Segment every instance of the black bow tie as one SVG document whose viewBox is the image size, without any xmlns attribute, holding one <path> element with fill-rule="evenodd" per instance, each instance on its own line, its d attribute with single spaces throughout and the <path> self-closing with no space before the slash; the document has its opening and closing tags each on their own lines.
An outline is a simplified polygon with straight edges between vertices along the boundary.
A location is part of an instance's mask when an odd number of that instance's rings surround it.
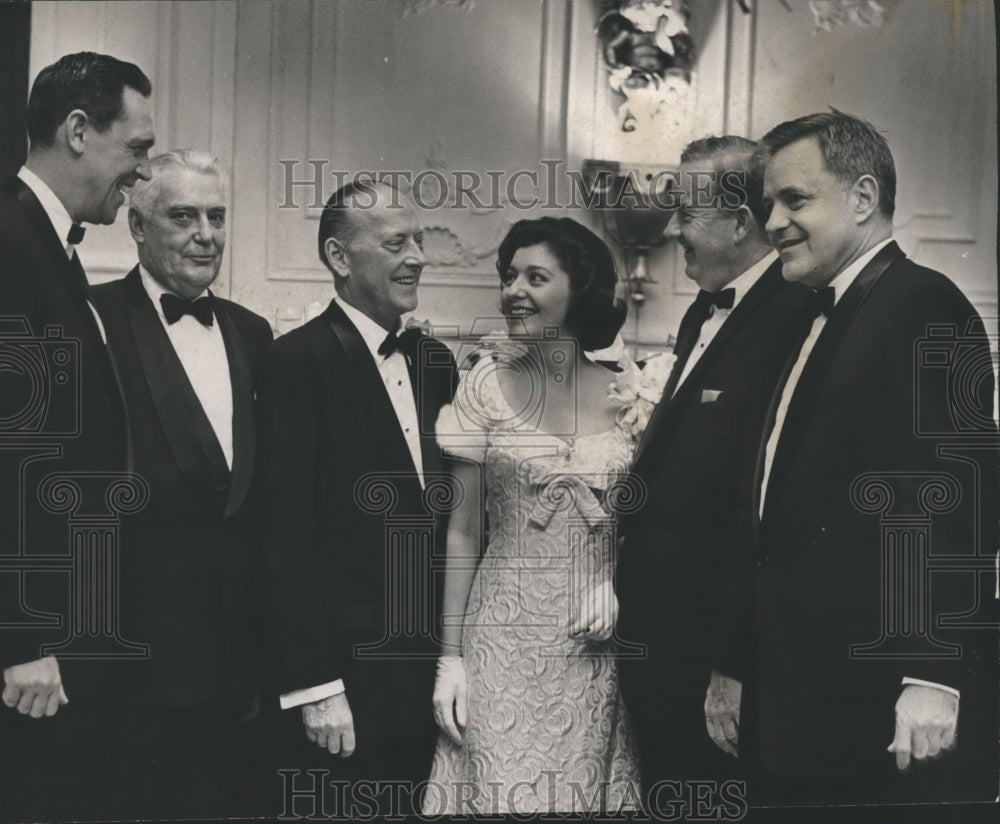
<svg viewBox="0 0 1000 824">
<path fill-rule="evenodd" d="M 173 324 L 186 314 L 192 315 L 203 325 L 207 327 L 212 326 L 214 321 L 213 301 L 211 296 L 204 296 L 193 301 L 186 301 L 175 295 L 166 293 L 160 296 L 160 301 L 164 316 L 169 324 Z"/>
<path fill-rule="evenodd" d="M 806 307 L 806 313 L 810 315 L 814 319 L 823 313 L 828 319 L 831 315 L 835 306 L 835 287 L 829 286 L 819 290 L 811 290 L 807 298 Z"/>
<path fill-rule="evenodd" d="M 76 223 L 73 223 L 68 233 L 66 240 L 67 244 L 72 245 L 77 245 L 83 241 L 85 233 L 85 228 Z"/>
<path fill-rule="evenodd" d="M 714 293 L 703 290 L 699 291 L 696 301 L 703 309 L 706 317 L 709 315 L 710 307 L 714 306 L 717 309 L 732 309 L 735 299 L 735 288 L 727 288 Z"/>
<path fill-rule="evenodd" d="M 422 335 L 419 329 L 407 329 L 401 334 L 397 334 L 398 328 L 389 332 L 378 348 L 378 354 L 387 357 L 391 356 L 394 352 L 399 351 L 411 359 L 416 355 L 417 346 Z"/>
</svg>

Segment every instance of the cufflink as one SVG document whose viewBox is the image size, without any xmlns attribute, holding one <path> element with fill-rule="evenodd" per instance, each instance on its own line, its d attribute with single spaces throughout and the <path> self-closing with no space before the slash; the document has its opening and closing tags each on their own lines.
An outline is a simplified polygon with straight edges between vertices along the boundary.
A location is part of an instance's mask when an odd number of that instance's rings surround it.
<svg viewBox="0 0 1000 824">
<path fill-rule="evenodd" d="M 703 404 L 716 402 L 723 394 L 722 390 L 703 389 L 701 395 L 701 403 Z"/>
</svg>

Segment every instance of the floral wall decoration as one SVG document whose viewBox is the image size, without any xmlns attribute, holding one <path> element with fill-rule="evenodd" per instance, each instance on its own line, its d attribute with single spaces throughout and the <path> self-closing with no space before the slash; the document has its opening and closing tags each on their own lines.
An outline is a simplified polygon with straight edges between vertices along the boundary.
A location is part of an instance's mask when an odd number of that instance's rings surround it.
<svg viewBox="0 0 1000 824">
<path fill-rule="evenodd" d="M 403 16 L 414 14 L 420 14 L 426 11 L 440 7 L 460 9 L 470 9 L 474 6 L 475 0 L 402 0 L 403 4 Z"/>
<path fill-rule="evenodd" d="M 605 60 L 610 70 L 608 80 L 610 88 L 626 98 L 618 112 L 620 128 L 626 132 L 647 129 L 665 118 L 683 102 L 690 80 L 690 70 L 694 56 L 694 47 L 687 29 L 688 5 L 686 0 L 605 0 L 605 10 L 598 22 L 598 32 Z"/>
<path fill-rule="evenodd" d="M 809 6 L 815 20 L 815 31 L 828 31 L 851 24 L 865 28 L 882 26 L 895 3 L 890 0 L 809 0 Z"/>
</svg>

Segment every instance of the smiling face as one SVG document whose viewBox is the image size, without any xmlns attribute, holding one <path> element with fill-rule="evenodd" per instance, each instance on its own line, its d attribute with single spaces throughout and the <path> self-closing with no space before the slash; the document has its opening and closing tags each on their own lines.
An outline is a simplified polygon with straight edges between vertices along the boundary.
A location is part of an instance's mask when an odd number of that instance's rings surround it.
<svg viewBox="0 0 1000 824">
<path fill-rule="evenodd" d="M 134 208 L 129 212 L 130 227 L 138 248 L 140 263 L 167 289 L 186 300 L 195 298 L 214 282 L 219 272 L 226 240 L 226 221 L 225 191 L 222 181 L 215 175 L 184 168 L 168 168 L 160 172 L 159 191 L 147 215 L 140 215 Z"/>
<path fill-rule="evenodd" d="M 517 249 L 505 272 L 501 274 L 501 308 L 508 322 L 508 329 L 511 336 L 534 338 L 543 338 L 545 328 L 557 327 L 565 333 L 570 332 L 564 328 L 571 297 L 571 281 L 556 257 L 544 243 Z"/>
<path fill-rule="evenodd" d="M 349 211 L 350 231 L 347 239 L 340 247 L 339 259 L 331 259 L 331 264 L 340 277 L 337 287 L 341 297 L 387 330 L 392 329 L 402 315 L 417 308 L 419 279 L 426 261 L 423 251 L 423 233 L 414 207 L 407 199 L 383 186 L 377 186 L 372 188 L 376 197 L 359 199 Z"/>
<path fill-rule="evenodd" d="M 837 274 L 865 251 L 865 235 L 860 224 L 865 212 L 858 208 L 856 190 L 828 170 L 817 138 L 809 136 L 781 148 L 767 160 L 764 179 L 764 204 L 771 211 L 765 228 L 782 261 L 784 278 L 818 288 L 826 285 Z"/>
<path fill-rule="evenodd" d="M 103 133 L 88 127 L 85 133 L 83 159 L 86 164 L 86 197 L 79 214 L 74 215 L 75 220 L 98 224 L 112 224 L 125 200 L 125 192 L 139 179 L 150 180 L 149 151 L 155 140 L 151 110 L 149 100 L 133 89 L 125 86 L 122 98 L 122 115 Z"/>
<path fill-rule="evenodd" d="M 719 208 L 714 205 L 699 205 L 699 199 L 695 186 L 696 177 L 683 164 L 678 171 L 682 184 L 677 193 L 679 207 L 672 216 L 663 236 L 676 238 L 684 253 L 686 268 L 684 273 L 702 289 L 712 292 L 717 291 L 739 275 L 743 268 L 742 261 L 735 242 L 736 223 L 736 211 Z M 704 200 L 704 192 L 700 199 Z"/>
</svg>

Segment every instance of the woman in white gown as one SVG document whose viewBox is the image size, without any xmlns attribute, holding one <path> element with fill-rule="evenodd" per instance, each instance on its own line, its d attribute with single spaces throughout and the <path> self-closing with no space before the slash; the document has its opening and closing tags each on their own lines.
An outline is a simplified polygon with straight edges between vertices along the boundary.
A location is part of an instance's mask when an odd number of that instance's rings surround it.
<svg viewBox="0 0 1000 824">
<path fill-rule="evenodd" d="M 442 410 L 437 426 L 439 443 L 454 460 L 457 506 L 448 525 L 443 644 L 435 693 L 435 714 L 441 731 L 423 807 L 426 814 L 471 814 L 620 811 L 638 807 L 638 773 L 628 720 L 618 687 L 613 628 L 618 606 L 612 588 L 616 546 L 614 509 L 637 504 L 625 474 L 637 440 L 669 372 L 669 357 L 654 357 L 641 372 L 626 356 L 617 374 L 589 360 L 583 352 L 610 345 L 624 321 L 625 307 L 614 298 L 616 279 L 612 256 L 599 237 L 569 218 L 544 218 L 517 222 L 498 249 L 502 310 L 508 321 L 509 338 L 491 340 L 461 380 L 454 403 Z M 484 511 L 488 514 L 489 541 L 483 553 Z"/>
</svg>

